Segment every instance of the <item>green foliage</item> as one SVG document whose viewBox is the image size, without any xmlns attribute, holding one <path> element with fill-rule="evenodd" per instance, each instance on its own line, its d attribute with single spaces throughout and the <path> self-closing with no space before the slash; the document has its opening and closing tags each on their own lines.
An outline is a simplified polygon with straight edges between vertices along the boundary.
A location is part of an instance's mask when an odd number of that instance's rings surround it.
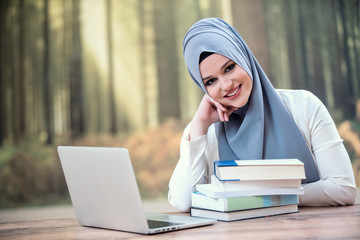
<svg viewBox="0 0 360 240">
<path fill-rule="evenodd" d="M 4 146 L 0 148 L 0 207 L 12 207 L 26 205 L 39 205 L 58 202 L 61 198 L 68 202 L 67 189 L 63 179 L 64 177 L 59 167 L 59 163 L 57 157 L 54 147 L 45 146 L 37 142 L 28 141 L 24 142 L 17 146 Z"/>
<path fill-rule="evenodd" d="M 191 119 L 197 108 L 203 94 L 190 79 L 183 61 L 181 43 L 187 30 L 196 20 L 206 17 L 219 17 L 233 22 L 246 41 L 275 86 L 281 88 L 307 89 L 313 92 L 325 103 L 336 122 L 340 124 L 347 118 L 354 118 L 354 105 L 360 94 L 358 65 L 359 53 L 359 15 L 358 0 L 338 1 L 334 0 L 306 1 L 269 0 L 257 1 L 224 1 L 208 0 L 198 1 L 186 0 L 163 4 L 153 1 L 111 1 L 112 7 L 105 1 L 82 1 L 82 8 L 70 1 L 52 1 L 47 12 L 42 0 L 25 0 L 23 5 L 16 1 L 1 1 L 0 14 L 1 54 L 0 89 L 0 144 L 8 144 L 0 147 L 0 208 L 28 204 L 43 204 L 69 200 L 66 186 L 56 151 L 56 140 L 60 138 L 67 145 L 104 146 L 124 146 L 129 148 L 142 196 L 152 198 L 166 195 L 168 181 L 178 159 L 180 138 L 184 125 L 172 120 L 160 125 L 167 116 L 177 117 L 185 121 Z M 352 130 L 346 128 L 343 137 L 353 163 L 360 168 L 360 163 L 357 144 L 360 131 L 360 120 L 352 122 Z M 135 131 L 142 132 L 122 139 L 108 133 L 127 134 Z M 106 20 L 105 12 L 97 9 L 106 9 L 110 14 Z M 34 139 L 43 135 L 42 141 Z M 145 130 L 146 126 L 158 126 Z M 43 34 L 45 29 L 49 30 L 48 34 Z M 82 138 L 73 141 L 78 135 Z M 53 145 L 44 145 L 45 141 Z"/>
<path fill-rule="evenodd" d="M 15 146 L 4 146 L 0 148 L 0 208 L 16 207 L 20 206 L 39 205 L 63 203 L 70 203 L 68 192 L 63 174 L 58 157 L 55 145 L 45 145 L 39 141 L 27 141 Z M 150 128 L 140 133 L 130 135 L 124 138 L 118 138 L 112 135 L 107 134 L 97 135 L 89 135 L 76 141 L 68 140 L 62 140 L 63 144 L 67 145 L 88 146 L 121 147 L 125 147 L 129 149 L 141 194 L 143 198 L 165 198 L 168 190 L 168 183 L 179 157 L 179 148 L 181 135 L 184 127 L 183 123 L 173 120 L 168 120 L 163 124 L 155 128 Z"/>
<path fill-rule="evenodd" d="M 110 135 L 95 136 L 95 135 L 85 137 L 75 142 L 74 145 L 85 146 L 126 147 L 129 151 L 133 166 L 142 198 L 163 198 L 167 196 L 168 186 L 169 180 L 179 158 L 179 149 L 182 132 L 185 126 L 181 121 L 169 119 L 166 122 L 157 127 L 149 128 L 141 132 L 130 135 L 122 139 L 119 139 Z"/>
<path fill-rule="evenodd" d="M 38 141 L 27 141 L 15 146 L 4 146 L 0 148 L 0 208 L 35 205 L 53 204 L 62 203 L 70 203 L 68 192 L 56 150 L 56 145 L 45 145 Z M 129 149 L 141 194 L 143 198 L 165 198 L 168 190 L 168 183 L 179 157 L 179 147 L 181 137 L 185 124 L 179 121 L 169 120 L 157 127 L 148 129 L 138 133 L 122 138 L 107 134 L 97 135 L 89 135 L 76 141 L 64 140 L 62 144 L 71 145 L 88 146 L 125 147 Z M 340 126 L 339 131 L 344 140 L 345 145 L 351 157 L 355 175 L 358 185 L 360 180 L 360 158 L 356 154 L 356 142 L 360 141 L 359 138 L 360 134 L 359 121 L 353 121 L 354 128 L 346 128 L 346 121 Z"/>
</svg>

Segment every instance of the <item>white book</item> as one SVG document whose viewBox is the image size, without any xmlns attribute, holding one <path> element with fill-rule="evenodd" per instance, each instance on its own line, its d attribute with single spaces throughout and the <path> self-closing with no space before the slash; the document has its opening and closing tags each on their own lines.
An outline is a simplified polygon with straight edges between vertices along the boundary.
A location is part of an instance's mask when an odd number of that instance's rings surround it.
<svg viewBox="0 0 360 240">
<path fill-rule="evenodd" d="M 259 180 L 282 179 L 306 179 L 305 175 L 304 164 L 297 159 L 264 159 L 260 160 L 245 160 L 223 161 L 214 161 L 214 174 L 221 180 Z"/>
<path fill-rule="evenodd" d="M 245 210 L 229 212 L 224 212 L 208 210 L 205 209 L 191 208 L 191 216 L 195 217 L 199 217 L 219 220 L 222 221 L 231 221 L 255 218 L 283 214 L 294 213 L 298 212 L 298 204 L 291 204 L 293 205 L 288 205 L 272 207 L 261 208 L 255 209 Z"/>
<path fill-rule="evenodd" d="M 240 190 L 228 191 L 224 191 L 218 188 L 212 184 L 200 184 L 196 185 L 196 190 L 210 197 L 217 198 L 239 197 L 242 196 L 250 196 L 271 195 L 299 195 L 304 194 L 304 189 L 303 187 L 293 188 L 280 188 L 258 189 L 252 189 Z"/>
<path fill-rule="evenodd" d="M 259 180 L 227 181 L 222 181 L 218 179 L 215 175 L 211 175 L 211 184 L 223 191 L 232 191 L 243 190 L 258 189 L 262 189 L 267 188 L 265 189 L 274 188 L 296 188 L 301 187 L 301 179 L 292 179 L 270 180 Z"/>
</svg>

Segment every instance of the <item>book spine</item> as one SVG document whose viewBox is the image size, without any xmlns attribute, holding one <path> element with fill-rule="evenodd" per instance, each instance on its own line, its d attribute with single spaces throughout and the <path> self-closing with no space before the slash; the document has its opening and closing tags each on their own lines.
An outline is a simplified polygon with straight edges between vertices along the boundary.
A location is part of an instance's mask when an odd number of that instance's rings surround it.
<svg viewBox="0 0 360 240">
<path fill-rule="evenodd" d="M 216 178 L 220 181 L 240 181 L 240 179 L 223 179 L 219 178 L 217 173 L 216 170 L 218 166 L 238 166 L 236 162 L 237 161 L 231 160 L 227 161 L 214 161 L 214 174 Z M 220 164 L 224 162 L 230 162 L 227 164 Z"/>
<path fill-rule="evenodd" d="M 301 187 L 301 179 L 294 179 L 276 180 L 278 179 L 270 180 L 260 180 L 228 181 L 222 181 L 218 179 L 215 175 L 211 175 L 211 184 L 220 189 L 223 191 L 227 191 L 246 190 L 253 189 L 274 188 L 297 188 Z"/>
<path fill-rule="evenodd" d="M 271 195 L 267 196 L 251 196 L 247 197 L 231 198 L 227 198 L 225 202 L 227 203 L 227 208 L 224 208 L 228 211 L 234 211 L 246 209 L 264 208 L 269 207 L 279 206 L 293 204 L 297 204 L 298 202 L 298 196 L 296 195 Z"/>
<path fill-rule="evenodd" d="M 254 209 L 242 211 L 228 212 L 221 212 L 215 211 L 196 208 L 191 208 L 191 216 L 208 218 L 223 221 L 234 221 L 238 220 L 255 218 L 262 217 L 272 216 L 281 214 L 285 214 L 294 213 L 298 212 L 298 204 L 290 204 L 285 206 L 279 206 L 267 208 L 259 209 Z"/>
<path fill-rule="evenodd" d="M 210 197 L 217 198 L 228 198 L 233 197 L 252 196 L 273 195 L 295 195 L 304 194 L 304 189 L 303 187 L 295 188 L 288 188 L 266 189 L 251 189 L 247 190 L 231 191 L 223 191 L 218 188 L 214 187 L 212 184 L 199 184 L 196 186 L 196 190 Z"/>
</svg>

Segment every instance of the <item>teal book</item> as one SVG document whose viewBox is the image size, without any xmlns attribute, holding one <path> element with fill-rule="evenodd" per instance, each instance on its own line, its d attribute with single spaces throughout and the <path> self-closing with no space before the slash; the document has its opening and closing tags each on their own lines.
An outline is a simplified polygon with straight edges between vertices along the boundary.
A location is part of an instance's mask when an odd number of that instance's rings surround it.
<svg viewBox="0 0 360 240">
<path fill-rule="evenodd" d="M 224 212 L 228 212 L 235 211 L 251 209 L 279 206 L 294 204 L 298 204 L 298 195 L 280 195 L 258 196 L 230 197 L 231 198 L 213 198 L 205 195 L 199 192 L 193 192 L 191 198 L 192 196 L 192 207 L 195 208 L 205 209 Z"/>
</svg>

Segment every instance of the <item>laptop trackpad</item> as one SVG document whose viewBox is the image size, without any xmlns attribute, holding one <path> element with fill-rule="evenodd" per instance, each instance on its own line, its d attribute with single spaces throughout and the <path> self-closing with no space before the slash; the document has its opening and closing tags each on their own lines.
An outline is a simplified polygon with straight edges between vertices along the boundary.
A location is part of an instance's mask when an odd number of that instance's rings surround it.
<svg viewBox="0 0 360 240">
<path fill-rule="evenodd" d="M 148 224 L 150 229 L 160 228 L 174 226 L 182 225 L 185 223 L 180 223 L 167 221 L 163 221 L 157 220 L 147 219 Z"/>
<path fill-rule="evenodd" d="M 179 215 L 155 213 L 144 213 L 146 214 L 146 218 L 152 220 L 162 221 L 176 223 L 180 225 L 183 224 L 191 224 L 198 223 L 205 220 L 206 219 L 196 218 L 186 215 Z"/>
</svg>

